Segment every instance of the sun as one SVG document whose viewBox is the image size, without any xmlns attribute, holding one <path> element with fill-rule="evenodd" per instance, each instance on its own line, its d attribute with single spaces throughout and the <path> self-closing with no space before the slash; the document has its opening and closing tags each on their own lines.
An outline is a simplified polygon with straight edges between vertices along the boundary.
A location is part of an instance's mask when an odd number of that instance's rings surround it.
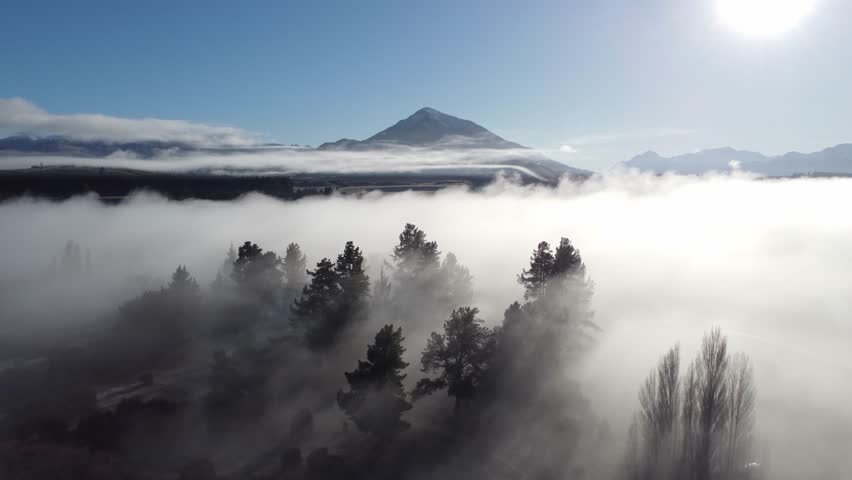
<svg viewBox="0 0 852 480">
<path fill-rule="evenodd" d="M 716 0 L 718 13 L 722 22 L 731 28 L 743 34 L 757 36 L 763 36 L 776 35 L 790 30 L 796 26 L 800 20 L 813 10 L 816 0 Z"/>
</svg>

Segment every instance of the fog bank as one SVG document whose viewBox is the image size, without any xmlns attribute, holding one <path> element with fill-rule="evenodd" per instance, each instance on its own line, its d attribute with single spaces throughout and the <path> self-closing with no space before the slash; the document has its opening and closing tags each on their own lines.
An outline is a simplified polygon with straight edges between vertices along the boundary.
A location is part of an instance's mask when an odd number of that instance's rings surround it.
<svg viewBox="0 0 852 480">
<path fill-rule="evenodd" d="M 336 254 L 348 239 L 363 248 L 373 279 L 389 255 L 405 222 L 421 227 L 444 253 L 452 251 L 474 276 L 474 302 L 490 325 L 499 323 L 509 300 L 523 298 L 516 278 L 538 241 L 569 237 L 580 250 L 596 289 L 593 304 L 599 328 L 596 347 L 580 366 L 581 387 L 598 415 L 608 420 L 616 437 L 621 436 L 635 407 L 637 387 L 665 349 L 678 342 L 690 356 L 706 330 L 718 324 L 729 337 L 732 350 L 746 352 L 754 363 L 758 393 L 758 439 L 774 478 L 818 478 L 852 471 L 852 409 L 848 400 L 852 395 L 852 317 L 852 219 L 845 212 L 852 199 L 852 179 L 825 179 L 761 181 L 737 176 L 695 178 L 625 174 L 594 179 L 582 184 L 564 183 L 557 188 L 523 187 L 502 181 L 477 193 L 454 188 L 435 193 L 370 194 L 361 198 L 335 196 L 284 202 L 253 194 L 229 203 L 198 201 L 173 202 L 142 193 L 116 206 L 104 206 L 93 198 L 77 198 L 61 203 L 23 199 L 0 204 L 0 283 L 2 302 L 0 334 L 11 335 L 64 321 L 51 298 L 76 303 L 73 309 L 99 311 L 114 307 L 115 299 L 102 300 L 120 290 L 127 299 L 149 285 L 161 285 L 178 264 L 184 264 L 203 286 L 210 285 L 229 245 L 249 240 L 282 255 L 289 241 L 303 245 L 309 265 Z M 39 277 L 70 239 L 88 250 L 96 280 L 86 287 L 85 299 L 37 288 L 10 296 L 10 283 Z M 411 333 L 409 352 L 420 353 L 422 338 Z M 129 271 L 149 280 L 127 281 Z M 423 330 L 436 329 L 444 319 L 438 318 Z"/>
</svg>

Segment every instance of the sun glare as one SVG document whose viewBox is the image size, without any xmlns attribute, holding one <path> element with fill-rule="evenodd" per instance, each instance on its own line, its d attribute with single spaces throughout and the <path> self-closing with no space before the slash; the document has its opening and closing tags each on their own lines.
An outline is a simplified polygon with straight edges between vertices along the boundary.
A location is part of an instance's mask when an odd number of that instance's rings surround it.
<svg viewBox="0 0 852 480">
<path fill-rule="evenodd" d="M 717 9 L 723 23 L 742 34 L 758 36 L 765 36 L 783 33 L 795 27 L 799 21 L 811 11 L 814 7 L 816 0 L 717 0 Z"/>
</svg>

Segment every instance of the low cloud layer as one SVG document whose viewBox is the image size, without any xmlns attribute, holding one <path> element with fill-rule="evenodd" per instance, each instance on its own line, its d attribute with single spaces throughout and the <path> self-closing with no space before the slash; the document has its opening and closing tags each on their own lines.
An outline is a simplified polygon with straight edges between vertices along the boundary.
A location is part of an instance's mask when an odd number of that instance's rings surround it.
<svg viewBox="0 0 852 480">
<path fill-rule="evenodd" d="M 114 142 L 156 141 L 185 143 L 194 145 L 213 146 L 228 145 L 237 146 L 257 143 L 257 136 L 234 127 L 214 126 L 186 121 L 149 118 L 133 119 L 97 114 L 71 114 L 67 115 L 51 113 L 22 98 L 0 98 L 0 129 L 5 129 L 15 133 L 22 133 L 36 135 L 60 135 L 80 140 L 96 140 Z"/>
<path fill-rule="evenodd" d="M 253 175 L 263 174 L 407 172 L 444 168 L 512 169 L 531 176 L 538 176 L 527 168 L 502 164 L 514 160 L 547 160 L 542 154 L 532 150 L 520 149 L 474 149 L 438 150 L 399 146 L 375 151 L 324 151 L 299 148 L 259 148 L 244 152 L 220 154 L 204 152 L 180 153 L 164 151 L 158 157 L 141 159 L 128 152 L 119 151 L 106 158 L 89 158 L 58 156 L 18 156 L 3 158 L 0 169 L 16 169 L 29 168 L 34 165 L 121 168 L 162 172 L 183 172 L 200 170 L 241 172 Z"/>
<path fill-rule="evenodd" d="M 105 206 L 88 197 L 60 203 L 20 200 L 0 204 L 0 266 L 4 280 L 27 277 L 44 268 L 69 239 L 91 250 L 93 261 L 109 266 L 98 288 L 106 290 L 129 272 L 164 280 L 177 264 L 186 264 L 204 285 L 212 280 L 229 244 L 250 240 L 281 254 L 289 241 L 302 243 L 310 264 L 338 252 L 348 239 L 364 249 L 373 275 L 388 256 L 405 221 L 422 227 L 444 252 L 453 251 L 474 276 L 475 302 L 489 323 L 498 323 L 508 303 L 523 296 L 516 279 L 537 242 L 567 236 L 579 247 L 595 285 L 595 320 L 602 329 L 594 352 L 582 363 L 582 388 L 599 416 L 607 419 L 615 436 L 622 436 L 634 407 L 639 384 L 665 349 L 680 341 L 683 352 L 694 352 L 703 332 L 717 324 L 729 336 L 732 350 L 748 353 L 754 363 L 758 392 L 758 444 L 773 479 L 838 478 L 852 469 L 847 453 L 852 448 L 851 355 L 848 344 L 852 335 L 850 275 L 852 268 L 852 223 L 844 209 L 852 200 L 852 179 L 759 181 L 737 176 L 696 178 L 625 175 L 600 178 L 578 185 L 566 183 L 557 189 L 529 188 L 501 182 L 478 194 L 455 188 L 430 195 L 413 193 L 305 199 L 288 203 L 254 195 L 229 204 L 201 201 L 171 202 L 158 197 L 138 196 L 118 206 Z M 41 312 L 45 291 L 3 300 L 6 310 Z M 420 352 L 423 339 L 411 334 L 409 352 Z"/>
</svg>

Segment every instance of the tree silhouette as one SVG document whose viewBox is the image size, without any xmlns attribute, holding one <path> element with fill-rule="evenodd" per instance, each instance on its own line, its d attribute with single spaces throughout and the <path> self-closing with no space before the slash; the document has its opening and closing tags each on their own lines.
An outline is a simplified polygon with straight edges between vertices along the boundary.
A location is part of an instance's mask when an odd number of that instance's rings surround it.
<svg viewBox="0 0 852 480">
<path fill-rule="evenodd" d="M 586 269 L 581 257 L 579 250 L 575 248 L 568 238 L 562 237 L 559 245 L 556 249 L 552 266 L 551 277 L 564 275 L 573 276 L 585 277 Z"/>
<path fill-rule="evenodd" d="M 334 264 L 326 257 L 318 263 L 315 270 L 307 272 L 311 279 L 310 283 L 304 287 L 301 297 L 294 300 L 291 310 L 294 316 L 294 320 L 305 328 L 305 338 L 309 347 L 313 349 L 328 347 L 336 343 L 342 332 L 356 322 L 365 318 L 368 305 L 369 289 L 369 278 L 363 270 L 363 253 L 349 240 Z"/>
<path fill-rule="evenodd" d="M 362 431 L 369 432 L 384 440 L 403 430 L 409 427 L 408 423 L 401 420 L 402 413 L 410 409 L 412 405 L 407 401 L 402 381 L 407 376 L 401 372 L 409 365 L 402 360 L 405 349 L 402 345 L 404 339 L 401 328 L 394 329 L 392 325 L 386 325 L 376 334 L 374 343 L 367 347 L 367 361 L 359 361 L 357 369 L 345 374 L 349 387 L 349 392 L 339 391 L 337 397 L 338 405 Z"/>
<path fill-rule="evenodd" d="M 171 279 L 168 285 L 168 290 L 178 293 L 187 294 L 199 294 L 199 287 L 196 281 L 189 273 L 186 266 L 181 266 L 179 265 L 174 273 L 172 274 Z"/>
<path fill-rule="evenodd" d="M 396 263 L 397 270 L 408 275 L 413 275 L 428 267 L 437 267 L 439 259 L 440 253 L 436 242 L 426 240 L 426 234 L 413 224 L 409 223 L 405 225 L 403 232 L 399 234 L 399 244 L 393 248 L 393 257 Z"/>
<path fill-rule="evenodd" d="M 748 447 L 754 422 L 755 403 L 756 399 L 752 367 L 747 357 L 743 353 L 738 353 L 733 356 L 728 372 L 727 385 L 728 396 L 727 417 L 728 434 L 726 436 L 727 449 L 726 454 L 727 458 L 726 465 L 728 474 L 732 475 L 736 468 L 746 463 L 745 457 L 749 454 Z"/>
<path fill-rule="evenodd" d="M 327 318 L 337 303 L 341 293 L 338 275 L 335 269 L 335 265 L 329 258 L 324 258 L 316 264 L 315 271 L 306 271 L 311 281 L 303 287 L 301 298 L 295 299 L 291 309 L 295 321 L 303 326 L 306 330 L 305 335 L 309 346 L 320 346 L 326 343 L 329 339 L 324 337 Z"/>
<path fill-rule="evenodd" d="M 442 291 L 440 300 L 453 308 L 468 304 L 472 301 L 473 294 L 472 289 L 472 277 L 468 269 L 459 263 L 455 255 L 451 252 L 446 255 L 440 269 L 441 285 Z"/>
<path fill-rule="evenodd" d="M 675 346 L 661 359 L 657 367 L 648 377 L 639 394 L 640 408 L 638 417 L 640 430 L 645 444 L 645 476 L 652 478 L 666 478 L 673 473 L 676 452 L 675 431 L 680 410 L 680 382 L 679 377 L 680 355 L 679 346 Z"/>
<path fill-rule="evenodd" d="M 551 247 L 547 242 L 543 241 L 537 245 L 530 258 L 530 270 L 524 269 L 518 277 L 518 282 L 522 284 L 525 288 L 524 299 L 529 300 L 533 300 L 545 296 L 548 281 L 553 271 L 555 261 Z"/>
<path fill-rule="evenodd" d="M 213 290 L 221 291 L 233 285 L 233 281 L 232 274 L 237 257 L 237 252 L 232 243 L 226 253 L 226 257 L 223 261 L 217 272 L 216 277 L 212 285 Z"/>
<path fill-rule="evenodd" d="M 640 390 L 639 399 L 638 427 L 643 441 L 642 460 L 637 468 L 643 478 L 707 480 L 711 478 L 728 479 L 747 478 L 745 468 L 749 451 L 755 406 L 755 396 L 752 368 L 744 354 L 735 354 L 732 361 L 727 349 L 727 341 L 717 327 L 704 336 L 699 353 L 682 378 L 678 378 L 679 362 L 679 347 L 672 348 L 660 361 L 656 370 L 651 373 Z"/>
<path fill-rule="evenodd" d="M 288 289 L 299 292 L 307 282 L 306 267 L 306 259 L 298 243 L 290 243 L 287 247 L 283 262 L 283 270 L 286 280 Z"/>
<path fill-rule="evenodd" d="M 256 244 L 247 241 L 238 248 L 237 255 L 231 275 L 237 285 L 248 291 L 253 292 L 268 301 L 274 300 L 281 289 L 283 273 L 280 268 L 281 262 L 278 256 L 273 251 L 265 252 Z"/>
<path fill-rule="evenodd" d="M 726 338 L 722 336 L 719 328 L 715 328 L 704 337 L 699 355 L 696 361 L 696 374 L 698 385 L 697 397 L 698 411 L 698 445 L 696 446 L 695 473 L 696 480 L 707 480 L 711 478 L 712 462 L 718 451 L 721 434 L 726 427 L 727 389 L 727 372 L 729 361 Z"/>
<path fill-rule="evenodd" d="M 494 372 L 489 378 L 493 392 L 504 400 L 516 403 L 521 400 L 531 408 L 541 409 L 544 403 L 551 404 L 568 392 L 554 388 L 568 361 L 572 360 L 593 341 L 590 331 L 597 327 L 590 321 L 593 314 L 590 305 L 592 290 L 585 277 L 585 267 L 579 253 L 567 238 L 562 238 L 555 255 L 547 241 L 539 242 L 531 254 L 529 267 L 522 270 L 517 280 L 524 286 L 525 305 L 515 302 L 506 309 L 502 325 L 495 332 L 497 347 Z"/>
<path fill-rule="evenodd" d="M 463 400 L 473 397 L 485 376 L 492 359 L 494 350 L 494 336 L 491 330 L 484 326 L 482 320 L 477 318 L 478 308 L 462 307 L 454 310 L 448 320 L 443 324 L 444 333 L 433 332 L 422 354 L 421 363 L 423 373 L 433 372 L 439 374 L 434 378 L 423 378 L 417 384 L 415 391 L 417 397 L 432 393 L 437 390 L 446 388 L 449 395 L 455 397 L 455 411 L 458 416 Z"/>
<path fill-rule="evenodd" d="M 364 259 L 360 248 L 356 247 L 352 241 L 348 241 L 345 245 L 343 252 L 338 255 L 335 267 L 335 271 L 339 280 L 342 292 L 342 302 L 341 306 L 345 315 L 351 316 L 358 315 L 365 305 L 366 298 L 369 294 L 369 278 L 362 267 Z"/>
</svg>

